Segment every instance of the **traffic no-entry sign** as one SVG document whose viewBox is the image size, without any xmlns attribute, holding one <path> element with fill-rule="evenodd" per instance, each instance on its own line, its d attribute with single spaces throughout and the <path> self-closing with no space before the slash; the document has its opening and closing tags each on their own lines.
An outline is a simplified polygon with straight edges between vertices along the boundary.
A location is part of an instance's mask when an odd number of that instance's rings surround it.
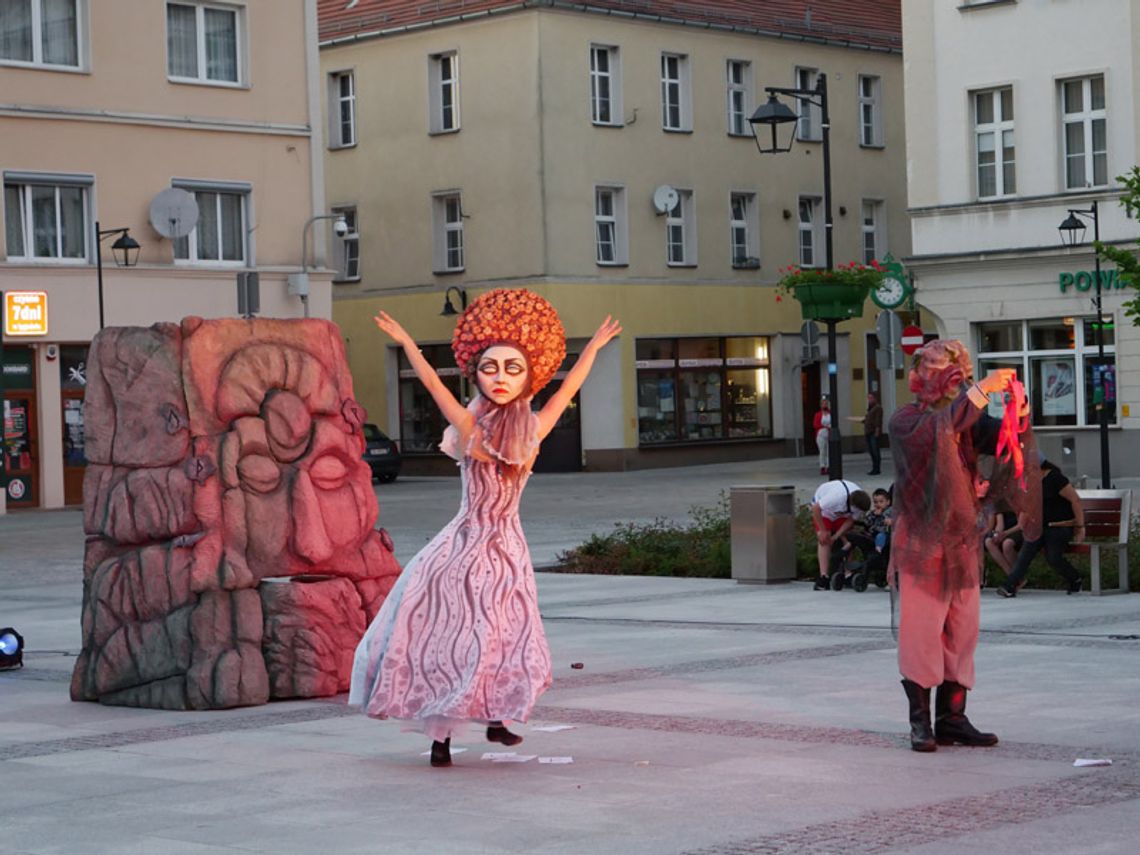
<svg viewBox="0 0 1140 855">
<path fill-rule="evenodd" d="M 902 330 L 900 341 L 901 348 L 905 354 L 909 356 L 922 346 L 924 339 L 923 331 L 919 326 L 909 325 Z"/>
</svg>

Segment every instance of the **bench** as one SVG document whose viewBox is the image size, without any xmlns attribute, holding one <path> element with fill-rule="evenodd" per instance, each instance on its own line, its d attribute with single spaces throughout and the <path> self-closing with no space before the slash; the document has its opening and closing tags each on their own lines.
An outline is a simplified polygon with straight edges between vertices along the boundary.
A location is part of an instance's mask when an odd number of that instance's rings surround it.
<svg viewBox="0 0 1140 855">
<path fill-rule="evenodd" d="M 1103 549 L 1116 549 L 1119 571 L 1119 591 L 1129 593 L 1128 564 L 1128 547 L 1131 511 L 1131 490 L 1092 489 L 1088 490 L 1076 490 L 1084 511 L 1085 531 L 1085 542 L 1068 544 L 1065 552 L 1090 555 L 1091 594 L 1101 595 L 1100 555 Z"/>
</svg>

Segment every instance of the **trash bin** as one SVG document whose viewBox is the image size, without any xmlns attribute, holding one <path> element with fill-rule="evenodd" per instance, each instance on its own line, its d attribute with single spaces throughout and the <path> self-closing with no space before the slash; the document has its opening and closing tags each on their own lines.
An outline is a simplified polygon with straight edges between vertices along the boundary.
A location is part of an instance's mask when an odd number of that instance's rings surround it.
<svg viewBox="0 0 1140 855">
<path fill-rule="evenodd" d="M 747 485 L 730 487 L 731 577 L 741 583 L 762 583 L 767 584 L 792 581 L 796 577 L 795 554 L 795 520 L 794 487 L 790 485 Z"/>
</svg>

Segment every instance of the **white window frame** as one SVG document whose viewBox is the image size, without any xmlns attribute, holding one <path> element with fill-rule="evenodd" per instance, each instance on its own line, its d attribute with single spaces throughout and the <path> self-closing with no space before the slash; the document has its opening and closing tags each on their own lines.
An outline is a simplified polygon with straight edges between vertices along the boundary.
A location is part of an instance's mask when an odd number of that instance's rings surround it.
<svg viewBox="0 0 1140 855">
<path fill-rule="evenodd" d="M 885 203 L 879 199 L 862 199 L 861 204 L 861 211 L 860 218 L 862 242 L 862 264 L 869 264 L 874 260 L 883 258 L 886 252 L 885 239 Z"/>
<path fill-rule="evenodd" d="M 177 179 L 172 182 L 172 186 L 192 192 L 199 207 L 198 225 L 186 236 L 172 240 L 172 250 L 175 265 L 214 267 L 252 267 L 252 248 L 250 236 L 252 186 L 243 182 L 232 182 L 191 179 Z M 221 258 L 225 225 L 223 221 L 223 196 L 237 197 L 240 203 L 241 258 L 236 259 Z M 206 203 L 201 194 L 211 194 L 215 196 L 214 201 L 216 218 L 218 258 L 204 258 L 199 255 L 201 250 L 199 232 L 203 225 L 203 208 Z M 186 254 L 180 258 L 183 240 Z"/>
<path fill-rule="evenodd" d="M 622 101 L 621 49 L 614 45 L 591 44 L 589 50 L 590 88 L 590 115 L 592 124 L 610 127 L 620 127 L 624 125 Z M 605 57 L 606 68 L 602 69 L 598 59 L 601 55 Z M 604 105 L 609 117 L 605 118 Z M 608 89 L 608 93 L 602 93 L 603 88 Z"/>
<path fill-rule="evenodd" d="M 357 144 L 357 132 L 355 75 L 352 69 L 332 72 L 328 75 L 328 99 L 329 149 L 351 148 Z M 347 80 L 348 92 L 344 93 L 344 84 Z"/>
<path fill-rule="evenodd" d="M 753 82 L 752 63 L 746 60 L 728 59 L 726 63 L 726 115 L 727 131 L 730 136 L 752 137 L 749 120 L 753 104 Z"/>
<path fill-rule="evenodd" d="M 457 273 L 465 270 L 465 244 L 463 218 L 462 195 L 457 189 L 435 193 L 432 197 L 433 249 L 433 272 L 438 273 Z"/>
<path fill-rule="evenodd" d="M 690 62 L 688 54 L 661 52 L 660 59 L 661 108 L 662 129 L 668 132 L 690 132 L 692 128 L 692 107 L 691 103 Z"/>
<path fill-rule="evenodd" d="M 0 66 L 14 66 L 73 72 L 86 70 L 88 63 L 88 0 L 72 0 L 76 18 L 75 47 L 76 60 L 74 64 L 48 62 L 44 60 L 44 45 L 43 0 L 30 0 L 31 16 L 31 40 L 32 58 L 28 60 L 0 57 Z"/>
<path fill-rule="evenodd" d="M 695 206 L 695 198 L 692 190 L 677 188 L 678 198 L 673 208 L 666 212 L 666 258 L 668 267 L 697 267 L 697 252 Z"/>
<path fill-rule="evenodd" d="M 361 280 L 360 265 L 360 240 L 357 207 L 349 205 L 331 207 L 331 213 L 343 216 L 349 230 L 343 236 L 336 236 L 338 274 L 335 281 L 342 282 L 352 282 Z"/>
<path fill-rule="evenodd" d="M 797 98 L 797 112 L 799 116 L 796 131 L 796 139 L 800 141 L 818 142 L 822 140 L 822 111 L 821 106 L 803 98 Z M 818 83 L 819 69 L 808 67 L 796 67 L 794 75 L 794 88 L 805 90 L 813 90 Z"/>
<path fill-rule="evenodd" d="M 882 79 L 879 75 L 859 74 L 857 80 L 859 112 L 859 141 L 862 148 L 883 148 L 884 138 L 882 118 Z"/>
<path fill-rule="evenodd" d="M 244 87 L 247 81 L 245 50 L 246 31 L 244 6 L 207 2 L 199 0 L 168 0 L 164 6 L 167 16 L 164 22 L 167 36 L 167 79 L 172 82 L 223 87 L 238 88 Z M 236 80 L 215 79 L 207 76 L 208 72 L 207 50 L 205 34 L 205 13 L 207 9 L 231 13 L 234 17 L 235 59 Z M 196 21 L 197 74 L 193 76 L 176 75 L 171 70 L 171 57 L 169 53 L 169 22 L 168 11 L 171 6 L 182 6 L 194 8 Z"/>
<path fill-rule="evenodd" d="M 429 56 L 429 134 L 457 133 L 461 128 L 460 109 L 460 76 L 458 50 L 436 52 Z"/>
<path fill-rule="evenodd" d="M 595 259 L 598 266 L 624 266 L 628 264 L 628 225 L 626 191 L 624 186 L 617 184 L 600 184 L 594 186 L 594 211 Z M 604 250 L 607 240 L 611 248 L 611 258 L 606 259 Z M 609 213 L 603 212 L 602 201 L 608 197 L 609 203 Z"/>
<path fill-rule="evenodd" d="M 729 236 L 730 264 L 735 269 L 757 269 L 760 264 L 759 237 L 759 212 L 758 197 L 755 191 L 730 191 L 729 206 Z"/>
<path fill-rule="evenodd" d="M 798 265 L 802 268 L 817 268 L 825 266 L 824 252 L 822 198 L 814 196 L 803 195 L 798 198 L 797 205 L 798 233 L 797 253 Z"/>
<path fill-rule="evenodd" d="M 6 232 L 12 225 L 8 220 L 9 187 L 16 190 L 19 208 L 19 220 L 17 224 L 23 245 L 22 252 L 16 253 L 6 239 L 6 259 L 10 262 L 56 265 L 84 265 L 89 263 L 93 224 L 91 208 L 91 191 L 94 181 L 93 176 L 46 173 L 27 173 L 5 172 L 3 177 L 5 226 Z M 35 226 L 32 211 L 32 188 L 52 188 L 54 201 L 54 226 L 53 233 L 55 246 L 53 255 L 35 255 Z M 80 190 L 83 221 L 80 228 L 82 247 L 79 255 L 63 256 L 63 225 L 59 191 L 64 188 Z"/>
<path fill-rule="evenodd" d="M 1016 143 L 1012 85 L 971 92 L 970 106 L 974 127 L 974 177 L 978 199 L 997 198 L 1014 195 L 1016 191 Z M 983 168 L 993 171 L 993 193 L 987 193 L 982 176 Z M 980 105 L 988 100 L 992 122 L 979 122 Z M 987 145 L 993 159 L 989 164 L 982 164 L 982 157 Z M 1009 93 L 1009 116 L 1003 105 L 1003 93 Z M 1012 171 L 1012 180 L 1006 176 L 1007 165 Z M 1006 160 L 1006 150 L 1012 150 L 1012 159 Z"/>
<path fill-rule="evenodd" d="M 1104 73 L 1082 77 L 1059 80 L 1059 103 L 1061 116 L 1062 180 L 1066 190 L 1084 190 L 1090 188 L 1107 186 L 1110 180 L 1108 161 L 1107 110 L 1107 82 Z M 1071 157 L 1069 150 L 1068 126 L 1080 124 L 1083 149 L 1077 156 L 1081 158 L 1085 182 L 1078 184 L 1070 182 L 1068 165 Z M 1079 82 L 1081 84 L 1082 100 L 1082 110 L 1066 112 L 1066 85 Z M 1092 84 L 1093 80 L 1100 80 L 1105 106 L 1093 109 L 1092 104 Z M 1102 122 L 1105 148 L 1101 153 L 1094 150 L 1094 136 L 1093 129 L 1096 122 Z M 1095 173 L 1098 156 L 1103 157 L 1103 180 L 1097 183 Z"/>
</svg>

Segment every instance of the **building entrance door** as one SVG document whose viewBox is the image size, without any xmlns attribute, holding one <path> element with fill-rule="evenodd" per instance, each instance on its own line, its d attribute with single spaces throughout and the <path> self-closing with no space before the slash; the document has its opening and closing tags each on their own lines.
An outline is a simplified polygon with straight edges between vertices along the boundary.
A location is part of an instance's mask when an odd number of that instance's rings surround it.
<svg viewBox="0 0 1140 855">
<path fill-rule="evenodd" d="M 803 450 L 804 456 L 811 456 L 818 453 L 815 442 L 814 416 L 820 408 L 821 394 L 819 363 L 812 363 L 801 368 L 801 394 L 803 421 L 803 435 L 805 439 Z"/>
<path fill-rule="evenodd" d="M 580 395 L 575 395 L 550 433 L 542 442 L 533 470 L 537 472 L 569 472 L 580 471 L 582 467 Z M 532 405 L 535 412 L 539 411 L 557 390 L 566 376 L 567 365 L 576 359 L 576 355 L 568 354 L 561 371 L 557 372 L 552 382 L 535 395 Z"/>
<path fill-rule="evenodd" d="M 61 347 L 60 370 L 64 499 L 66 505 L 78 505 L 83 503 L 83 483 L 87 462 L 85 454 L 85 427 L 83 406 L 86 383 L 86 363 L 88 347 L 84 345 L 66 345 Z"/>
<path fill-rule="evenodd" d="M 38 486 L 39 464 L 37 450 L 38 427 L 33 352 L 30 348 L 5 346 L 3 363 L 4 382 L 3 431 L 4 485 L 9 509 L 37 507 L 39 503 Z"/>
</svg>

